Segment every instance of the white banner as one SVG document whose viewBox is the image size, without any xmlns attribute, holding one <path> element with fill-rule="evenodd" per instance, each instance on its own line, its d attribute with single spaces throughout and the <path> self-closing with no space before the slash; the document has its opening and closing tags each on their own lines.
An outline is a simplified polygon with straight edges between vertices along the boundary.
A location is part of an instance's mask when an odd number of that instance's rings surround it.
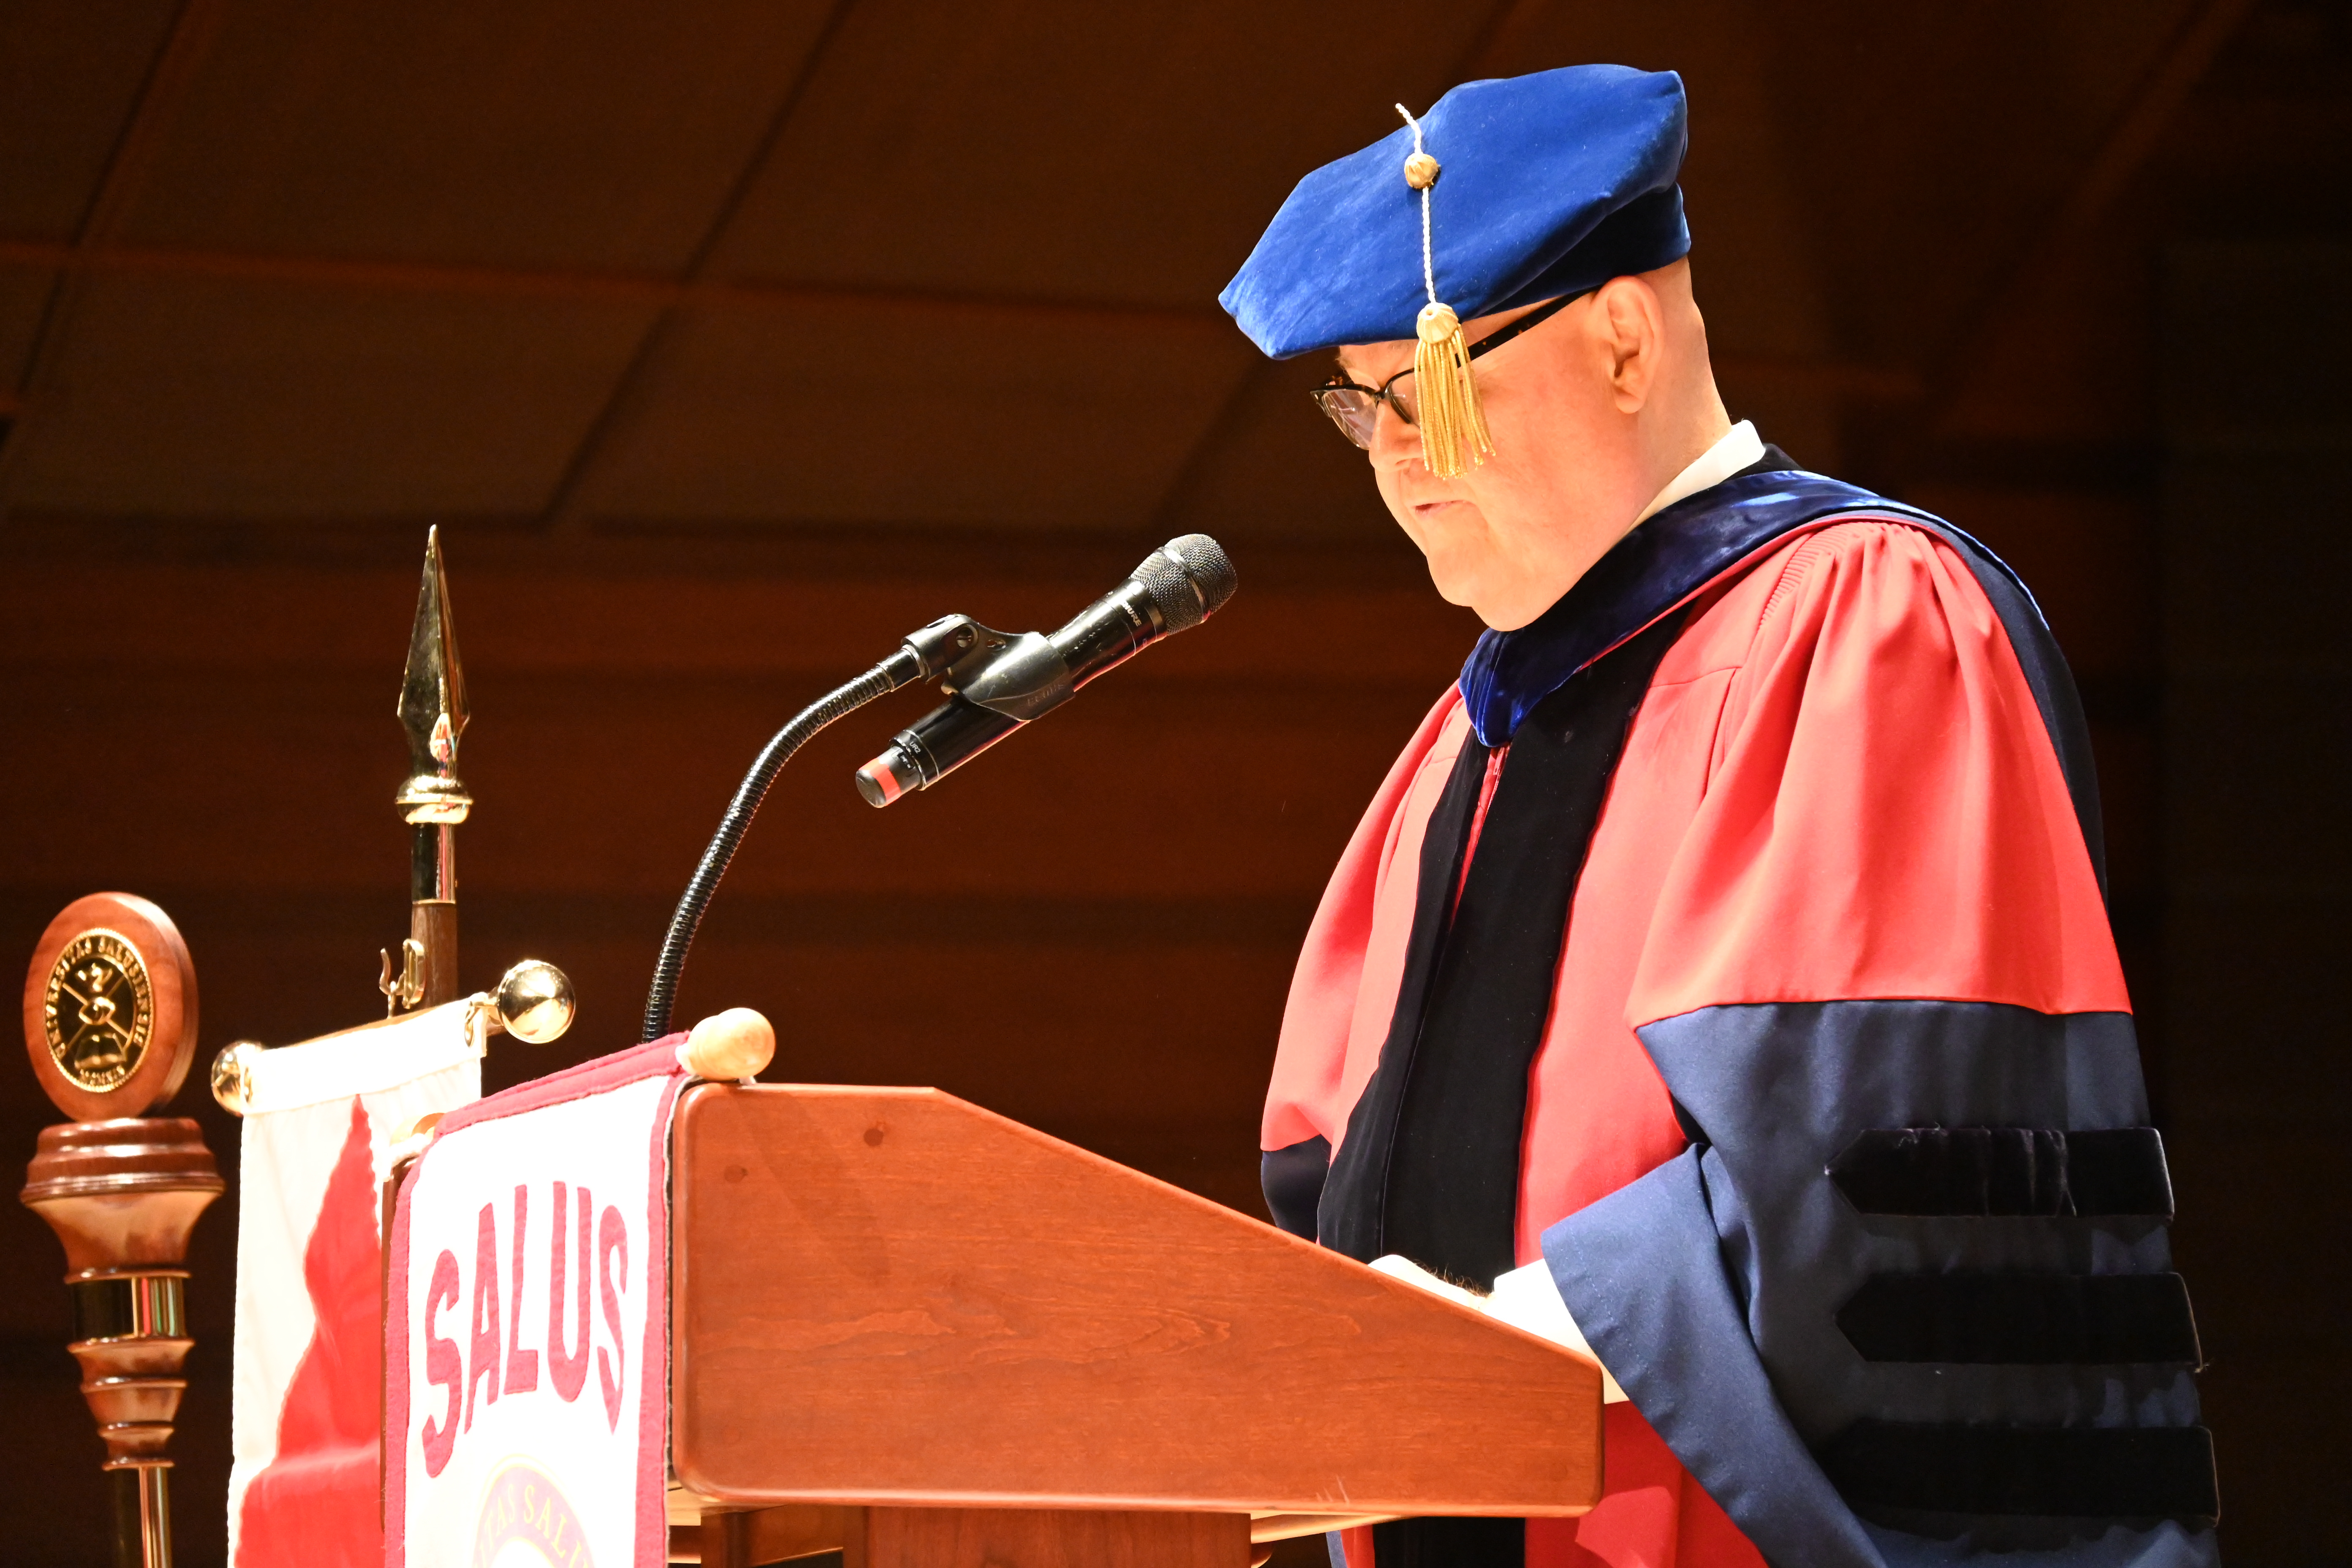
<svg viewBox="0 0 2352 1568">
<path fill-rule="evenodd" d="M 241 1136 L 232 1415 L 233 1466 L 228 1490 L 229 1563 L 239 1568 L 375 1568 L 382 1561 L 380 1482 L 382 1286 L 379 1197 L 389 1142 L 422 1115 L 452 1110 L 479 1099 L 480 1036 L 468 1028 L 468 1003 L 457 1002 L 376 1025 L 261 1053 L 254 1059 Z"/>
<path fill-rule="evenodd" d="M 670 1111 L 685 1078 L 671 1041 L 628 1050 L 490 1098 L 446 1120 L 403 1184 L 393 1228 L 391 1297 L 398 1315 L 386 1338 L 386 1568 L 664 1568 L 667 1392 L 667 1147 Z"/>
</svg>

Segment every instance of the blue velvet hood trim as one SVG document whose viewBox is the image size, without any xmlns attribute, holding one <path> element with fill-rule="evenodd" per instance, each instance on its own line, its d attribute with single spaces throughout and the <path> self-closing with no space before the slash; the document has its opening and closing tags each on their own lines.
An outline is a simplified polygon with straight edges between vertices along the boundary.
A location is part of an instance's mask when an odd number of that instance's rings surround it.
<svg viewBox="0 0 2352 1568">
<path fill-rule="evenodd" d="M 1530 710 L 1589 663 L 1637 632 L 1720 573 L 1780 536 L 1834 513 L 1865 510 L 1903 513 L 1968 546 L 2015 584 L 2015 578 L 1983 546 L 1931 515 L 1843 481 L 1794 468 L 1741 474 L 1659 510 L 1623 537 L 1553 606 L 1524 628 L 1483 634 L 1465 666 L 1459 688 L 1479 741 L 1489 748 L 1506 743 Z"/>
</svg>

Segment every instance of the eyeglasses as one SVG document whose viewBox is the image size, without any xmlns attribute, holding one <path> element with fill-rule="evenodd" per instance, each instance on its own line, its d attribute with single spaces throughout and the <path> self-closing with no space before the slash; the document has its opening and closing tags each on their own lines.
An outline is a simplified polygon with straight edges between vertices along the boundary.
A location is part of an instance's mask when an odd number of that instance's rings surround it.
<svg viewBox="0 0 2352 1568">
<path fill-rule="evenodd" d="M 1374 389 L 1351 382 L 1342 371 L 1312 393 L 1317 403 L 1355 446 L 1367 449 L 1371 446 L 1381 405 L 1385 402 L 1408 427 L 1416 425 L 1412 381 L 1414 372 L 1409 367 Z M 1536 326 L 1591 290 L 1551 300 L 1467 348 L 1467 358 L 1475 359 Z"/>
</svg>

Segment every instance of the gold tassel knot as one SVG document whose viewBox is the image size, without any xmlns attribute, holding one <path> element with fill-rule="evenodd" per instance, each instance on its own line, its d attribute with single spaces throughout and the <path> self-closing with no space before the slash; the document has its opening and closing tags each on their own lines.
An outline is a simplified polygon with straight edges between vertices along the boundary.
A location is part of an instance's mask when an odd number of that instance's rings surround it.
<svg viewBox="0 0 2352 1568">
<path fill-rule="evenodd" d="M 1422 437 L 1424 463 L 1439 478 L 1454 478 L 1495 452 L 1473 377 L 1461 324 L 1455 312 L 1446 304 L 1433 302 L 1422 309 L 1416 321 L 1415 376 L 1415 417 Z"/>
</svg>

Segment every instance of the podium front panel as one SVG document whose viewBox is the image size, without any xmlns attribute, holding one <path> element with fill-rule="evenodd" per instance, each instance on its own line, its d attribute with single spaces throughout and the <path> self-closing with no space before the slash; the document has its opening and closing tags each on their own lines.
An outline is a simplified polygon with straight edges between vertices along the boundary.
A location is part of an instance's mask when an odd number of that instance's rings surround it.
<svg viewBox="0 0 2352 1568">
<path fill-rule="evenodd" d="M 1601 1392 L 1595 1363 L 1208 1201 L 933 1089 L 751 1085 L 690 1090 L 673 1131 L 672 1463 L 682 1482 L 706 1497 L 745 1505 L 803 1501 L 1295 1513 L 1559 1515 L 1585 1512 L 1601 1492 Z"/>
</svg>

